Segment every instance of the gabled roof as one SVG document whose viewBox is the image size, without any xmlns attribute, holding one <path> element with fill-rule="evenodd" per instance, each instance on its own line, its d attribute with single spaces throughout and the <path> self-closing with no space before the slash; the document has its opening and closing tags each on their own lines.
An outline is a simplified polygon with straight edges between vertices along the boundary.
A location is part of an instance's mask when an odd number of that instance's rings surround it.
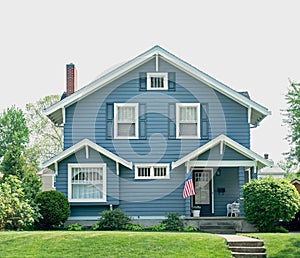
<svg viewBox="0 0 300 258">
<path fill-rule="evenodd" d="M 222 134 L 217 137 L 200 147 L 181 158 L 175 162 L 172 162 L 172 169 L 173 169 L 183 164 L 188 161 L 190 161 L 207 151 L 220 144 L 222 144 L 226 145 L 241 154 L 248 158 L 257 162 L 260 167 L 268 166 L 272 166 L 273 162 L 265 159 L 256 153 L 240 144 L 223 134 Z"/>
<path fill-rule="evenodd" d="M 122 64 L 114 69 L 109 71 L 76 92 L 45 110 L 45 114 L 57 125 L 62 125 L 64 122 L 64 108 L 65 108 L 103 87 L 141 65 L 153 58 L 158 56 L 172 65 L 185 72 L 219 92 L 248 108 L 250 118 L 249 120 L 252 125 L 257 126 L 261 120 L 271 113 L 268 109 L 255 102 L 244 95 L 234 90 L 213 78 L 172 54 L 159 46 L 154 46 L 154 47 L 127 62 Z"/>
<path fill-rule="evenodd" d="M 77 143 L 76 144 L 60 153 L 49 160 L 43 163 L 43 167 L 45 168 L 50 167 L 63 160 L 69 156 L 73 154 L 86 147 L 89 147 L 102 154 L 118 163 L 122 164 L 123 165 L 128 168 L 132 169 L 133 165 L 132 166 L 132 162 L 129 162 L 118 156 L 100 146 L 93 142 L 88 139 L 83 139 L 83 140 Z"/>
<path fill-rule="evenodd" d="M 296 179 L 293 179 L 290 183 L 294 185 L 295 184 L 299 184 L 300 186 L 300 180 Z"/>
</svg>

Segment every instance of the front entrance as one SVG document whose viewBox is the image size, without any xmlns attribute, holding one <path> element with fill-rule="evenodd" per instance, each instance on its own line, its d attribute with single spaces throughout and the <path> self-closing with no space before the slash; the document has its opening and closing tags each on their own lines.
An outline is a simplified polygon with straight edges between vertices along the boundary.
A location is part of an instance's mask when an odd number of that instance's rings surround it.
<svg viewBox="0 0 300 258">
<path fill-rule="evenodd" d="M 193 178 L 196 194 L 193 196 L 192 201 L 192 206 L 200 206 L 201 208 L 201 216 L 204 215 L 211 215 L 212 213 L 212 173 L 213 169 L 197 168 L 192 168 Z"/>
</svg>

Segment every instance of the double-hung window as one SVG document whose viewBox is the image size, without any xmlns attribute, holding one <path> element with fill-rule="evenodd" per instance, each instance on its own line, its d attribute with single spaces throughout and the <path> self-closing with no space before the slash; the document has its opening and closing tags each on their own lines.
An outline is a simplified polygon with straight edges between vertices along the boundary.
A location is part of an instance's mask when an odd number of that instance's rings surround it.
<svg viewBox="0 0 300 258">
<path fill-rule="evenodd" d="M 69 201 L 74 202 L 106 202 L 106 164 L 68 164 L 68 185 L 69 183 L 68 192 L 68 197 Z"/>
<path fill-rule="evenodd" d="M 169 179 L 170 177 L 169 168 L 169 164 L 136 164 L 135 167 L 135 179 Z"/>
<path fill-rule="evenodd" d="M 182 138 L 186 138 L 195 139 L 200 138 L 200 103 L 177 103 L 176 106 L 176 137 L 180 139 Z"/>
<path fill-rule="evenodd" d="M 114 106 L 114 138 L 117 139 L 137 139 L 138 137 L 138 103 L 115 103 Z"/>
</svg>

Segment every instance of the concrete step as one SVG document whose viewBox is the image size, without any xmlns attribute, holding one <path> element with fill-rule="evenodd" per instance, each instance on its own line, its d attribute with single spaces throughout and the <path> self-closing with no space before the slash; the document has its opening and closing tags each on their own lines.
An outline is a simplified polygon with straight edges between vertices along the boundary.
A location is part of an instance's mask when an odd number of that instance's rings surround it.
<svg viewBox="0 0 300 258">
<path fill-rule="evenodd" d="M 218 229 L 204 229 L 200 228 L 200 231 L 208 233 L 217 234 L 234 234 L 236 233 L 235 230 L 231 229 L 220 229 L 222 228 Z"/>
<path fill-rule="evenodd" d="M 234 234 L 236 233 L 235 228 L 231 225 L 217 226 L 219 225 L 209 225 L 205 224 L 207 225 L 201 225 L 200 227 L 200 231 L 207 232 L 207 233 L 222 234 Z"/>
<path fill-rule="evenodd" d="M 264 246 L 264 242 L 261 240 L 254 240 L 250 241 L 227 241 L 228 246 L 231 247 L 231 246 L 238 247 L 260 247 Z"/>
<path fill-rule="evenodd" d="M 267 257 L 267 253 L 242 253 L 232 252 L 232 256 L 236 258 L 263 258 Z"/>
<path fill-rule="evenodd" d="M 242 246 L 229 246 L 229 248 L 232 252 L 245 253 L 264 253 L 266 252 L 266 248 L 263 246 L 256 247 Z"/>
</svg>

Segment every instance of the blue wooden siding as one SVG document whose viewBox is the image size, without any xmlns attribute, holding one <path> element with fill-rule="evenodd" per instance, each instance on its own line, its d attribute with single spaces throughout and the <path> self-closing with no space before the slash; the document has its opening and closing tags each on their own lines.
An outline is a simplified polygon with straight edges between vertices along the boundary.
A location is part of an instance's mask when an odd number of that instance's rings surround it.
<svg viewBox="0 0 300 258">
<path fill-rule="evenodd" d="M 249 158 L 236 151 L 229 147 L 225 145 L 224 146 L 223 155 L 220 154 L 220 145 L 218 145 L 198 156 L 197 160 L 250 160 Z"/>
<path fill-rule="evenodd" d="M 182 197 L 183 184 L 185 179 L 185 174 L 183 170 L 183 167 L 173 170 L 170 175 L 170 179 L 152 180 L 134 180 L 134 172 L 124 167 L 123 168 L 120 174 L 120 208 L 130 216 L 165 216 L 171 212 L 177 212 L 182 215 L 185 215 L 185 201 Z"/>
<path fill-rule="evenodd" d="M 66 149 L 85 138 L 90 139 L 113 153 L 133 163 L 169 163 L 173 162 L 213 139 L 219 135 L 224 134 L 248 148 L 250 147 L 250 129 L 247 116 L 248 110 L 244 107 L 166 62 L 159 60 L 159 72 L 172 72 L 176 78 L 176 87 L 169 91 L 147 91 L 140 89 L 140 72 L 155 72 L 155 58 L 106 86 L 74 104 L 66 109 L 66 122 L 64 128 L 64 148 Z M 185 176 L 185 167 L 181 166 L 172 171 L 170 179 L 160 180 L 134 180 L 134 170 L 130 170 L 120 165 L 120 177 L 116 176 L 116 163 L 91 150 L 90 158 L 86 161 L 84 151 L 80 151 L 75 155 L 71 156 L 59 163 L 59 173 L 57 179 L 57 190 L 67 195 L 67 163 L 90 163 L 105 162 L 107 166 L 107 203 L 85 204 L 87 203 L 72 204 L 72 216 L 97 216 L 100 211 L 108 208 L 109 204 L 118 205 L 130 216 L 164 216 L 169 212 L 178 212 L 182 215 L 187 215 L 188 200 L 182 199 L 182 193 Z M 132 140 L 116 140 L 110 137 L 107 131 L 107 103 L 128 103 L 126 102 L 137 103 L 146 110 L 146 117 L 142 119 L 146 129 L 142 139 Z M 208 137 L 204 139 L 197 139 L 183 140 L 170 137 L 171 124 L 175 122 L 170 113 L 170 106 L 175 107 L 175 103 L 203 103 L 207 105 L 209 126 L 208 131 Z M 226 203 L 231 203 L 239 197 L 239 176 L 237 168 L 224 168 L 221 176 L 215 178 L 215 215 L 220 216 L 226 215 Z M 223 159 L 246 159 L 229 148 L 225 148 Z M 212 154 L 217 159 L 218 146 L 209 153 L 202 154 L 198 159 L 204 159 Z M 219 197 L 217 191 L 218 186 L 226 189 L 225 194 Z"/>
</svg>

